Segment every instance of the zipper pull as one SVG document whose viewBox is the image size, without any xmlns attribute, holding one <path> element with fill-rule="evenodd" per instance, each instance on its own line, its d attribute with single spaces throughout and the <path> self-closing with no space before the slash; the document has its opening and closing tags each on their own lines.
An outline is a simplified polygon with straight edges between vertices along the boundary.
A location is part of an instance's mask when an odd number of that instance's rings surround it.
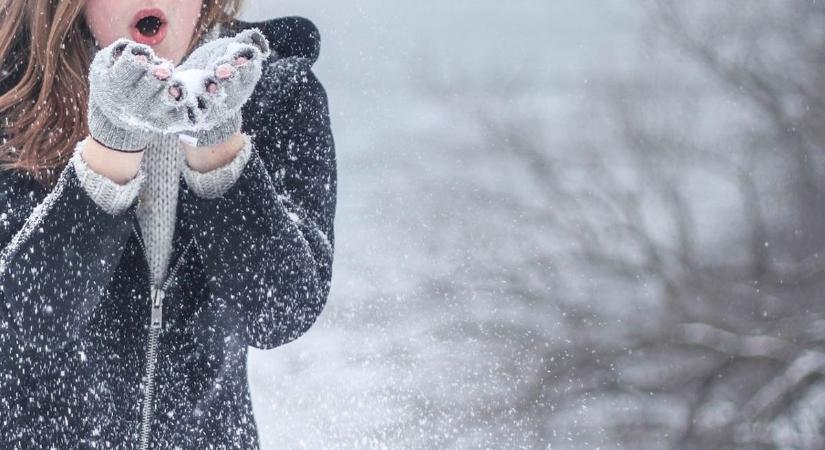
<svg viewBox="0 0 825 450">
<path fill-rule="evenodd" d="M 165 297 L 165 291 L 160 287 L 153 285 L 152 284 L 151 289 L 152 308 L 151 313 L 151 328 L 162 328 L 162 317 L 163 301 Z"/>
</svg>

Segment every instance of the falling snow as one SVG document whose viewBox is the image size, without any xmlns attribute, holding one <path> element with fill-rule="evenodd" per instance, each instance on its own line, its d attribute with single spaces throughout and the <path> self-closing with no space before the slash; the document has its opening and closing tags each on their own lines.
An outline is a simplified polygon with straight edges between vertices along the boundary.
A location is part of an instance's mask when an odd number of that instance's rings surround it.
<svg viewBox="0 0 825 450">
<path fill-rule="evenodd" d="M 242 16 L 251 22 L 279 16 L 280 38 L 264 26 L 275 51 L 242 115 L 249 158 L 220 193 L 205 194 L 181 179 L 168 276 L 150 286 L 153 248 L 137 221 L 135 205 L 116 215 L 96 205 L 71 164 L 48 190 L 16 170 L 0 174 L 0 449 L 95 448 L 265 449 L 733 449 L 819 450 L 825 447 L 825 368 L 821 249 L 825 247 L 823 161 L 825 6 L 820 2 L 733 2 L 518 0 L 511 2 L 248 0 Z M 183 74 L 186 90 L 203 95 L 206 70 Z M 0 86 L 17 75 L 18 67 L 2 67 Z"/>
</svg>

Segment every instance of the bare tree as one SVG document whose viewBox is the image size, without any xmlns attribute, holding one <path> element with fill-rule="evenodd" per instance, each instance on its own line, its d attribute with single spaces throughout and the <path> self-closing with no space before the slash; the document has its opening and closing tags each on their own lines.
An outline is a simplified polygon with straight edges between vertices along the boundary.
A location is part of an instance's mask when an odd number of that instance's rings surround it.
<svg viewBox="0 0 825 450">
<path fill-rule="evenodd" d="M 462 155 L 475 161 L 466 180 L 459 180 L 495 218 L 515 217 L 513 231 L 531 241 L 505 264 L 495 248 L 480 256 L 471 270 L 450 274 L 450 279 L 503 298 L 523 315 L 447 323 L 440 333 L 487 340 L 512 353 L 513 388 L 465 420 L 511 420 L 532 436 L 534 448 L 586 448 L 592 444 L 625 448 L 732 449 L 786 448 L 813 450 L 825 447 L 825 304 L 822 297 L 825 278 L 825 165 L 825 6 L 817 2 L 734 2 L 662 0 L 648 3 L 644 56 L 630 76 L 604 74 L 591 84 L 579 117 L 554 129 L 539 109 L 525 107 L 518 94 L 533 95 L 540 86 L 501 76 L 477 87 L 463 82 L 461 90 L 432 80 L 424 88 L 476 124 L 484 139 L 468 142 Z M 496 170 L 479 184 L 487 160 Z M 555 139 L 559 132 L 571 139 Z"/>
</svg>

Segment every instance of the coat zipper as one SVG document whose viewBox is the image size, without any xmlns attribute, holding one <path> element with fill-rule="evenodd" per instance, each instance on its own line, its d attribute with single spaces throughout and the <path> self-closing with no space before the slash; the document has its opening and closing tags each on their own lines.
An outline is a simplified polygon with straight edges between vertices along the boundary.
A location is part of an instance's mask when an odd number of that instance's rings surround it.
<svg viewBox="0 0 825 450">
<path fill-rule="evenodd" d="M 187 251 L 194 241 L 194 237 L 192 237 L 178 258 L 175 264 L 160 287 L 153 281 L 144 242 L 134 221 L 132 227 L 138 238 L 139 245 L 147 263 L 147 271 L 150 282 L 150 292 L 151 308 L 149 333 L 145 356 L 146 360 L 144 374 L 144 382 L 145 386 L 141 411 L 140 450 L 148 450 L 153 406 L 155 376 L 159 338 L 163 323 L 163 302 L 167 291 Z"/>
</svg>

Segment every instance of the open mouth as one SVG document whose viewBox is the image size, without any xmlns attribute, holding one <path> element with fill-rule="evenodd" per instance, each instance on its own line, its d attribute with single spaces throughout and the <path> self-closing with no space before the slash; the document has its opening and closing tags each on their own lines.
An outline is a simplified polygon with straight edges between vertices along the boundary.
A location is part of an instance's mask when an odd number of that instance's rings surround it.
<svg viewBox="0 0 825 450">
<path fill-rule="evenodd" d="M 155 36 L 158 32 L 162 24 L 161 19 L 155 16 L 149 16 L 137 22 L 136 26 L 141 35 L 151 37 Z"/>
<path fill-rule="evenodd" d="M 158 44 L 165 38 L 167 25 L 166 19 L 164 13 L 156 8 L 151 9 L 145 9 L 138 12 L 133 19 L 131 27 L 131 32 L 133 40 L 139 43 L 150 45 L 154 45 Z"/>
</svg>

